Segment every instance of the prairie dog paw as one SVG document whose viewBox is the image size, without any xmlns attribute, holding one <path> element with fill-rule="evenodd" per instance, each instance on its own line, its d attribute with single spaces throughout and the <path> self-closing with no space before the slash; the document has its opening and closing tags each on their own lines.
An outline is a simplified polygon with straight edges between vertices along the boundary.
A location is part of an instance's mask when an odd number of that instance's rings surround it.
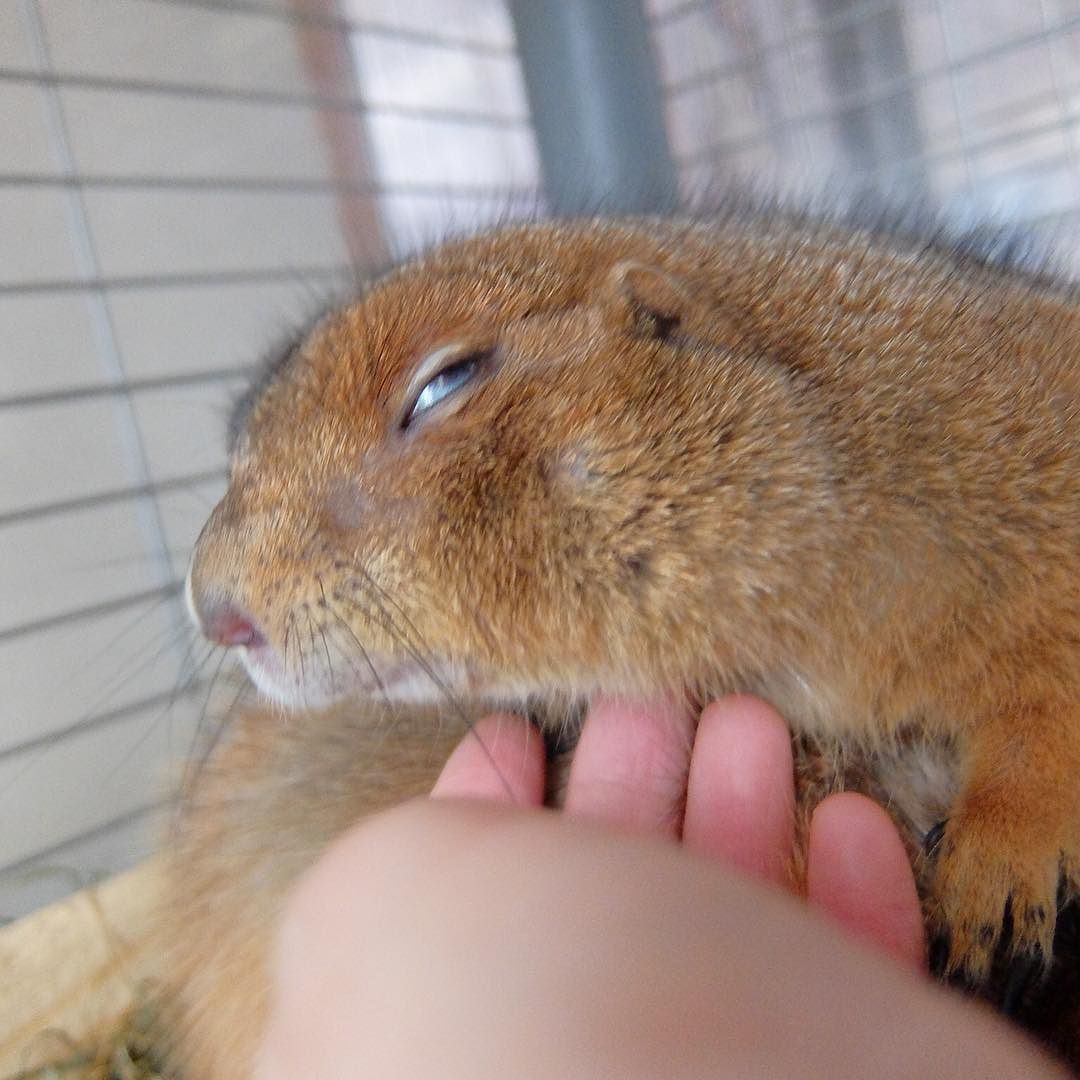
<svg viewBox="0 0 1080 1080">
<path fill-rule="evenodd" d="M 1045 836 L 1027 844 L 980 827 L 978 821 L 964 815 L 948 821 L 932 855 L 936 864 L 930 901 L 930 917 L 933 928 L 948 941 L 948 954 L 943 965 L 945 975 L 959 976 L 976 986 L 986 981 L 995 958 L 1001 956 L 1008 965 L 1044 971 L 1052 957 L 1062 853 L 1055 848 L 1047 848 Z"/>
</svg>

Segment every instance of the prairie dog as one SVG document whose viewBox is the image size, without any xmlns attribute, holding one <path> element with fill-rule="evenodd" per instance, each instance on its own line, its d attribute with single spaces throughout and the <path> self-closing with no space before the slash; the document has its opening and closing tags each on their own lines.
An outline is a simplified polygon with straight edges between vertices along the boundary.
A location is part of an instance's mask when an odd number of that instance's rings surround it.
<svg viewBox="0 0 1080 1080">
<path fill-rule="evenodd" d="M 927 920 L 950 943 L 946 971 L 984 983 L 996 955 L 1019 965 L 1051 962 L 1059 893 L 1071 900 L 1080 878 L 1080 467 L 1080 301 L 1050 281 L 929 245 L 767 213 L 703 222 L 652 219 L 521 226 L 447 244 L 375 281 L 356 302 L 328 315 L 262 374 L 236 417 L 229 490 L 200 535 L 187 584 L 192 615 L 210 639 L 240 648 L 251 679 L 273 700 L 298 712 L 287 735 L 247 721 L 218 764 L 220 795 L 234 780 L 311 772 L 300 759 L 320 733 L 364 741 L 363 710 L 431 712 L 450 699 L 473 709 L 582 701 L 599 692 L 687 694 L 697 702 L 734 689 L 761 694 L 809 741 L 847 748 L 868 763 L 942 747 L 950 792 L 926 885 Z M 350 814 L 420 789 L 439 764 L 419 720 L 389 719 L 346 783 Z M 178 850 L 207 849 L 198 797 Z M 243 845 L 257 862 L 259 839 L 220 835 L 210 844 Z"/>
</svg>

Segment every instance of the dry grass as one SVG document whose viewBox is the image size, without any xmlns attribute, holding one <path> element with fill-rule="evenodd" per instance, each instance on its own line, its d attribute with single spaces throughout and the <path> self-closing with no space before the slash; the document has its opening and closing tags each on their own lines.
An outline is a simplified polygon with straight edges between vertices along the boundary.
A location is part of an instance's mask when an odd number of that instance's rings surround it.
<svg viewBox="0 0 1080 1080">
<path fill-rule="evenodd" d="M 55 1055 L 50 1054 L 48 1063 L 14 1074 L 9 1080 L 176 1080 L 175 1075 L 167 1071 L 164 1062 L 162 1033 L 158 1021 L 159 1015 L 151 988 L 146 988 L 143 1002 L 134 1006 L 121 1017 L 115 1028 L 95 1043 L 76 1042 L 59 1030 L 43 1032 L 39 1037 L 39 1041 L 50 1040 L 56 1043 Z"/>
</svg>

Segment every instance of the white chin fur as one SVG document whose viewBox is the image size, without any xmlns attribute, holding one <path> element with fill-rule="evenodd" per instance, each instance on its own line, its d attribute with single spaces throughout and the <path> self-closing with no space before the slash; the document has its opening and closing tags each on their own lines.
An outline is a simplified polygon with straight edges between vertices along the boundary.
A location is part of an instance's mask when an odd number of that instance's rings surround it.
<svg viewBox="0 0 1080 1080">
<path fill-rule="evenodd" d="M 287 708 L 321 709 L 343 700 L 367 699 L 381 704 L 429 705 L 445 701 L 447 693 L 460 693 L 467 685 L 463 672 L 444 664 L 430 664 L 429 671 L 412 661 L 377 666 L 376 673 L 365 667 L 361 673 L 344 664 L 336 665 L 333 672 L 309 658 L 302 673 L 284 669 L 274 653 L 264 649 L 255 651 L 242 649 L 242 659 L 247 673 L 258 690 L 270 700 Z"/>
<path fill-rule="evenodd" d="M 246 670 L 251 680 L 260 693 L 271 701 L 287 708 L 300 708 L 317 709 L 331 705 L 340 695 L 329 694 L 326 688 L 318 685 L 310 685 L 310 680 L 296 680 L 284 678 L 284 672 L 268 670 L 262 663 L 254 661 L 247 650 L 243 650 L 242 659 Z"/>
<path fill-rule="evenodd" d="M 191 570 L 190 566 L 185 576 L 184 593 L 184 598 L 186 610 L 192 626 L 197 630 L 201 631 L 200 621 L 197 615 L 194 599 Z"/>
</svg>

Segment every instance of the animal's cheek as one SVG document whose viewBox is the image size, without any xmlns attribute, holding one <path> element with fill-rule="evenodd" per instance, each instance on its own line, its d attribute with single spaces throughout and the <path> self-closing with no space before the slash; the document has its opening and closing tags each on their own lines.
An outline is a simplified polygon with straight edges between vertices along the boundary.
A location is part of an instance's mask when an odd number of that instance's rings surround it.
<svg viewBox="0 0 1080 1080">
<path fill-rule="evenodd" d="M 570 444 L 552 451 L 544 455 L 539 464 L 540 476 L 553 491 L 572 494 L 586 492 L 602 479 L 594 466 L 592 454 L 582 446 Z"/>
<path fill-rule="evenodd" d="M 323 514 L 331 528 L 346 531 L 352 531 L 361 528 L 370 516 L 372 505 L 371 495 L 356 481 L 342 479 L 331 482 L 323 500 Z"/>
<path fill-rule="evenodd" d="M 380 534 L 406 531 L 422 515 L 429 501 L 423 494 L 400 494 L 389 484 L 342 477 L 328 483 L 322 499 L 319 527 L 325 534 L 345 538 L 352 536 L 358 540 L 366 534 Z"/>
</svg>

